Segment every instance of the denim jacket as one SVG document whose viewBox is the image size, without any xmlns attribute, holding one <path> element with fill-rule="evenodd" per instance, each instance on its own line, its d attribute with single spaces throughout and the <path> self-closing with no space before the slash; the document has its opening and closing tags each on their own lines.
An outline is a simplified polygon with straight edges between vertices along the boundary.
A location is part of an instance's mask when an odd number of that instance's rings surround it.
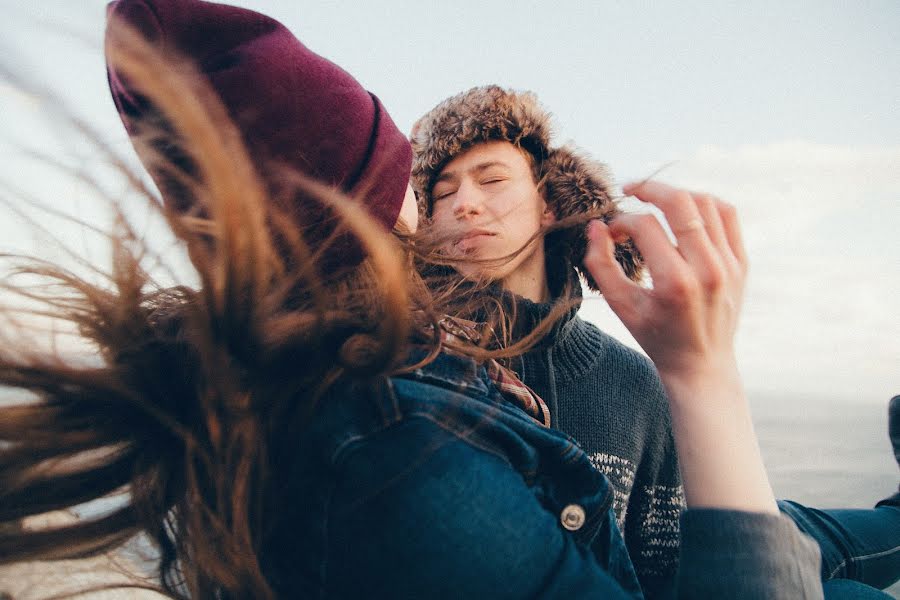
<svg viewBox="0 0 900 600">
<path fill-rule="evenodd" d="M 281 597 L 338 598 L 642 598 L 640 588 L 613 513 L 611 485 L 573 440 L 559 432 L 541 426 L 498 394 L 484 370 L 469 359 L 442 354 L 434 362 L 412 373 L 365 386 L 345 384 L 323 401 L 316 419 L 280 455 L 286 466 L 277 522 L 265 545 L 264 564 Z M 802 544 L 788 551 L 801 557 L 788 564 L 793 580 L 774 583 L 792 598 L 817 597 L 795 593 L 817 579 L 818 554 Z M 798 576 L 812 568 L 810 582 Z M 766 586 L 771 571 L 759 580 Z"/>
</svg>

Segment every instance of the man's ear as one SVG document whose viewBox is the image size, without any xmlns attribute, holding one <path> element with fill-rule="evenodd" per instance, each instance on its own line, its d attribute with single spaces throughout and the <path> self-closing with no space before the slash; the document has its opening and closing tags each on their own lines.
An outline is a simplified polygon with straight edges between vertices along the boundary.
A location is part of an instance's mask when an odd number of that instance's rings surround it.
<svg viewBox="0 0 900 600">
<path fill-rule="evenodd" d="M 541 225 L 546 226 L 550 225 L 556 222 L 557 218 L 555 213 L 549 204 L 545 202 L 544 208 L 541 217 Z"/>
</svg>

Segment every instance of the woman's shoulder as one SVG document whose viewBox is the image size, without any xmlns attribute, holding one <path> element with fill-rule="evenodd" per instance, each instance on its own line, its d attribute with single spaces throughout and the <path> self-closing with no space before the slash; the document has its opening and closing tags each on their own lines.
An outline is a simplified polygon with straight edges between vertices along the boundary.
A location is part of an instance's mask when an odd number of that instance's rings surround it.
<svg viewBox="0 0 900 600">
<path fill-rule="evenodd" d="M 346 382 L 334 387 L 317 422 L 324 448 L 315 450 L 328 460 L 313 466 L 307 455 L 299 459 L 309 471 L 298 471 L 294 481 L 305 493 L 291 496 L 299 502 L 284 519 L 297 524 L 292 530 L 328 526 L 322 537 L 309 540 L 310 553 L 326 565 L 324 585 L 334 597 L 356 597 L 365 591 L 376 597 L 426 597 L 456 597 L 462 586 L 471 597 L 523 597 L 539 597 L 548 590 L 547 597 L 583 597 L 578 589 L 617 590 L 589 550 L 590 541 L 613 530 L 610 483 L 593 468 L 587 456 L 567 436 L 543 426 L 499 397 L 483 368 L 468 358 L 442 354 L 434 362 L 376 382 Z M 510 571 L 518 583 L 508 586 Z M 474 567 L 468 554 L 478 552 Z"/>
<path fill-rule="evenodd" d="M 337 477 L 329 501 L 329 559 L 330 584 L 348 592 L 337 596 L 355 597 L 362 591 L 356 582 L 363 581 L 374 596 L 417 597 L 586 597 L 579 591 L 590 590 L 604 597 L 619 597 L 621 590 L 599 566 L 590 549 L 592 540 L 613 535 L 612 490 L 608 480 L 593 468 L 587 456 L 565 435 L 540 425 L 524 413 L 495 398 L 484 381 L 459 388 L 458 370 L 440 362 L 433 368 L 389 379 L 398 419 L 389 426 L 345 446 L 336 458 Z"/>
<path fill-rule="evenodd" d="M 345 453 L 329 505 L 328 574 L 327 588 L 338 597 L 358 597 L 365 592 L 375 597 L 581 597 L 577 589 L 616 590 L 587 547 L 602 525 L 613 527 L 609 511 L 610 492 L 605 480 L 576 477 L 576 481 L 593 484 L 578 490 L 544 488 L 542 480 L 510 466 L 511 457 L 481 446 L 476 436 L 464 436 L 425 418 L 413 418 L 379 433 Z M 559 525 L 567 507 L 586 523 L 583 537 Z M 562 593 L 543 594 L 545 586 Z"/>
</svg>

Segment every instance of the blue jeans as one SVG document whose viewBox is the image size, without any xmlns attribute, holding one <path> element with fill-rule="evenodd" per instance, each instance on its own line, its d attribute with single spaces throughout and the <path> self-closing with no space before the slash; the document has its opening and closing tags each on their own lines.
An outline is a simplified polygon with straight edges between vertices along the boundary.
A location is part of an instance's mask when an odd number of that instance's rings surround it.
<svg viewBox="0 0 900 600">
<path fill-rule="evenodd" d="M 833 579 L 823 583 L 824 600 L 892 600 L 893 597 L 875 588 L 858 582 L 845 579 Z"/>
<path fill-rule="evenodd" d="M 900 507 L 883 505 L 872 509 L 834 509 L 824 510 L 807 507 L 791 501 L 779 500 L 779 509 L 796 523 L 799 529 L 817 541 L 821 549 L 823 582 L 836 581 L 825 587 L 826 597 L 857 598 L 876 598 L 889 596 L 867 594 L 863 587 L 885 588 L 900 579 Z M 858 595 L 841 595 L 835 592 L 848 592 L 852 589 L 860 591 Z M 848 582 L 838 580 L 853 580 L 866 585 L 861 587 Z M 828 595 L 829 590 L 836 593 L 832 596 Z"/>
</svg>

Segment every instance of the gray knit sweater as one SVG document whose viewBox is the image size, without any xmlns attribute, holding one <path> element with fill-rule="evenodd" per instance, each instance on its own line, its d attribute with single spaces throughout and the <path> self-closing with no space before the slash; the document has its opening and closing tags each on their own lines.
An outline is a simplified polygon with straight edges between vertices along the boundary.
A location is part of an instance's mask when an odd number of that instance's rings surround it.
<svg viewBox="0 0 900 600">
<path fill-rule="evenodd" d="M 596 467 L 608 477 L 615 489 L 614 507 L 638 576 L 647 598 L 664 597 L 671 593 L 678 564 L 679 540 L 679 518 L 684 503 L 667 401 L 660 379 L 652 363 L 643 355 L 627 347 L 579 317 L 574 308 L 540 344 L 512 364 L 524 382 L 543 398 L 549 407 L 553 426 L 574 438 L 590 457 Z M 517 302 L 518 315 L 526 323 L 536 323 L 550 312 L 552 304 L 537 304 L 518 297 Z"/>
</svg>

